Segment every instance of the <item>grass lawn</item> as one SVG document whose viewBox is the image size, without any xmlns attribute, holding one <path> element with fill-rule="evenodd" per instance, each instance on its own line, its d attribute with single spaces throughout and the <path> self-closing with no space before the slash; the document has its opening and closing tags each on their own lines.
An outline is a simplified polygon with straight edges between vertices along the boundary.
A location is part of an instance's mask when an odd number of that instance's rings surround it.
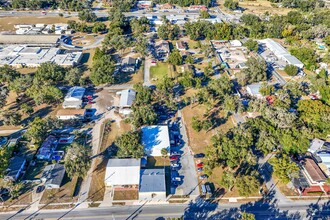
<svg viewBox="0 0 330 220">
<path fill-rule="evenodd" d="M 274 175 L 272 175 L 273 181 L 278 184 L 277 185 L 278 189 L 286 196 L 298 196 L 299 194 L 294 190 L 287 187 L 287 185 L 279 181 L 279 179 Z"/>
<path fill-rule="evenodd" d="M 198 41 L 188 40 L 186 41 L 188 45 L 188 49 L 193 49 L 197 48 L 198 43 L 196 42 Z"/>
<path fill-rule="evenodd" d="M 158 62 L 156 66 L 154 66 L 150 67 L 150 77 L 152 81 L 156 81 L 163 78 L 164 76 L 168 76 L 169 72 L 169 68 L 167 63 L 159 62 Z"/>
</svg>

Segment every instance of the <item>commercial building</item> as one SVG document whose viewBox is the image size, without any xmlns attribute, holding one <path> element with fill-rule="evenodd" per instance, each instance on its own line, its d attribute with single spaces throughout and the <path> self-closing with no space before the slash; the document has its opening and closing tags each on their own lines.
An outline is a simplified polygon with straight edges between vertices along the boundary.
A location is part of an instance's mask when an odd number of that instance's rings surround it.
<svg viewBox="0 0 330 220">
<path fill-rule="evenodd" d="M 260 40 L 259 43 L 265 44 L 265 45 L 277 58 L 282 60 L 286 62 L 287 64 L 296 66 L 297 67 L 301 69 L 304 67 L 304 64 L 300 61 L 294 56 L 291 55 L 283 46 L 271 39 L 267 38 L 267 39 Z"/>
<path fill-rule="evenodd" d="M 86 110 L 84 109 L 61 109 L 57 111 L 56 117 L 60 120 L 82 120 L 84 119 L 86 114 Z"/>
<path fill-rule="evenodd" d="M 142 169 L 141 172 L 140 180 L 139 193 L 139 200 L 156 201 L 165 201 L 166 199 L 166 191 L 165 174 L 165 170 L 163 169 Z"/>
<path fill-rule="evenodd" d="M 53 34 L 57 35 L 66 34 L 72 34 L 72 30 L 69 30 L 68 25 L 69 24 L 61 23 L 63 24 L 58 23 L 56 24 L 47 24 L 49 25 L 43 24 L 18 24 L 13 26 L 16 28 L 16 34 L 19 35 L 28 35 Z"/>
<path fill-rule="evenodd" d="M 83 97 L 85 92 L 85 88 L 81 87 L 79 87 L 75 86 L 75 87 L 70 88 L 64 99 L 64 101 L 63 105 L 62 105 L 64 109 L 69 108 L 73 108 L 78 109 L 82 107 Z"/>
<path fill-rule="evenodd" d="M 5 180 L 8 181 L 17 181 L 17 180 L 20 176 L 25 167 L 26 163 L 26 159 L 22 157 L 16 156 L 10 159 L 8 168 L 6 169 L 6 173 L 4 177 Z"/>
<path fill-rule="evenodd" d="M 9 45 L 15 44 L 33 46 L 46 46 L 50 47 L 54 46 L 58 46 L 60 42 L 60 36 L 56 35 L 19 35 L 15 34 L 9 35 L 0 34 L 0 44 L 4 44 Z"/>
<path fill-rule="evenodd" d="M 138 187 L 140 183 L 140 169 L 141 159 L 109 159 L 108 163 L 107 164 L 105 178 L 105 185 L 109 187 L 118 188 L 130 187 L 131 188 L 138 188 Z"/>
<path fill-rule="evenodd" d="M 82 52 L 71 52 L 61 49 L 53 47 L 50 48 L 24 45 L 9 45 L 5 46 L 0 46 L 0 66 L 8 65 L 12 66 L 16 68 L 29 67 L 37 67 L 46 62 L 50 62 L 55 63 L 61 66 L 67 67 L 74 66 L 80 63 L 82 56 Z"/>
<path fill-rule="evenodd" d="M 152 1 L 138 1 L 137 3 L 137 7 L 140 9 L 150 9 L 154 6 L 153 5 Z"/>
<path fill-rule="evenodd" d="M 44 183 L 46 189 L 56 189 L 60 188 L 65 174 L 65 170 L 64 165 L 55 163 L 57 164 L 53 164 L 46 166 L 43 172 L 41 179 Z"/>
<path fill-rule="evenodd" d="M 162 156 L 161 151 L 164 148 L 168 150 L 170 149 L 170 145 L 169 130 L 167 125 L 155 125 L 151 126 L 146 126 L 141 129 L 142 135 L 142 145 L 144 146 L 145 154 L 148 156 Z"/>
</svg>

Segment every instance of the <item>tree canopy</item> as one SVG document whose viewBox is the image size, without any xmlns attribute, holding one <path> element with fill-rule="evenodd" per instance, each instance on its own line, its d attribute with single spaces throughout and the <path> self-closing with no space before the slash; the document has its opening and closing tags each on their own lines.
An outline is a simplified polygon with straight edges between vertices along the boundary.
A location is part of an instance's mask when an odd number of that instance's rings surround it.
<svg viewBox="0 0 330 220">
<path fill-rule="evenodd" d="M 132 131 L 125 133 L 116 139 L 115 143 L 118 148 L 117 156 L 121 158 L 133 157 L 134 158 L 141 158 L 144 154 L 144 147 L 140 144 L 141 142 L 141 135 L 139 131 Z"/>
<path fill-rule="evenodd" d="M 79 143 L 75 142 L 73 142 L 67 150 L 64 160 L 64 164 L 66 172 L 70 178 L 74 177 L 75 176 L 83 178 L 87 175 L 87 173 L 91 166 L 91 155 L 92 151 L 90 147 L 91 146 L 85 146 Z"/>
</svg>

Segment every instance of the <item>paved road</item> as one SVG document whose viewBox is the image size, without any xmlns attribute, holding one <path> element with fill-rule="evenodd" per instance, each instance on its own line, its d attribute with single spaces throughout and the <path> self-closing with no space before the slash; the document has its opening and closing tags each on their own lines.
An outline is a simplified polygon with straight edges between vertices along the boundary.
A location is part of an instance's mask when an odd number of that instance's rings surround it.
<svg viewBox="0 0 330 220">
<path fill-rule="evenodd" d="M 200 200 L 195 203 L 187 205 L 178 204 L 162 205 L 129 206 L 120 206 L 100 208 L 77 209 L 67 210 L 43 210 L 37 213 L 28 213 L 24 212 L 18 213 L 12 213 L 0 214 L 0 219 L 81 219 L 114 219 L 119 220 L 124 219 L 128 220 L 137 219 L 145 220 L 152 219 L 166 219 L 170 217 L 179 217 L 184 216 L 184 219 L 238 219 L 239 209 L 256 215 L 256 219 L 308 219 L 307 215 L 307 211 L 309 208 L 309 204 L 296 204 L 281 206 L 277 208 L 270 204 L 247 205 L 229 204 L 222 204 L 218 205 L 204 202 Z M 321 209 L 314 214 L 313 219 L 320 217 L 324 219 L 330 216 L 330 211 L 325 209 Z"/>
<path fill-rule="evenodd" d="M 145 86 L 149 86 L 151 85 L 150 82 L 150 74 L 151 60 L 150 58 L 146 58 L 145 60 L 144 67 L 144 81 L 143 85 Z"/>
</svg>

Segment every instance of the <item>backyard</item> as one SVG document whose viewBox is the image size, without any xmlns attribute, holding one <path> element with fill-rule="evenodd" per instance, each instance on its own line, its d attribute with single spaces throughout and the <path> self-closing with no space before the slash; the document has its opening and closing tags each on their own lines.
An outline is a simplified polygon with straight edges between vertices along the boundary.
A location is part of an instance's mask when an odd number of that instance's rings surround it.
<svg viewBox="0 0 330 220">
<path fill-rule="evenodd" d="M 166 76 L 168 76 L 169 72 L 169 67 L 167 63 L 161 62 L 157 62 L 157 65 L 155 66 L 151 66 L 150 69 L 150 77 L 153 82 L 155 82 L 161 79 Z"/>
</svg>

